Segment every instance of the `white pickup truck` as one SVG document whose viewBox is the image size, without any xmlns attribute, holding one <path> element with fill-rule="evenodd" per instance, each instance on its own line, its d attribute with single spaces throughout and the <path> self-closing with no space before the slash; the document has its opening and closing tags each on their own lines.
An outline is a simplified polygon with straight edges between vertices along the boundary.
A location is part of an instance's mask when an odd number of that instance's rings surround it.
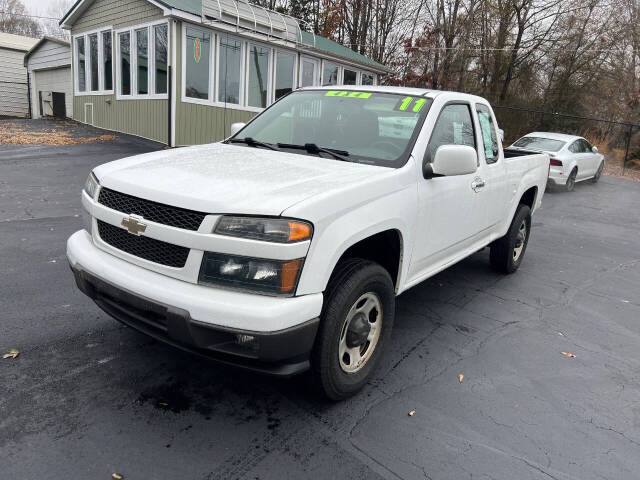
<svg viewBox="0 0 640 480">
<path fill-rule="evenodd" d="M 390 337 L 397 295 L 488 245 L 491 265 L 503 273 L 513 273 L 522 262 L 531 230 L 531 215 L 540 205 L 549 174 L 548 154 L 517 154 L 505 159 L 493 110 L 484 98 L 458 93 L 394 87 L 339 87 L 299 89 L 278 101 L 246 125 L 232 125 L 232 136 L 223 142 L 138 155 L 99 166 L 89 175 L 81 197 L 87 225 L 68 239 L 67 254 L 79 288 L 115 319 L 175 346 L 224 362 L 286 377 L 311 369 L 313 380 L 330 399 L 342 399 L 358 391 L 372 374 Z"/>
</svg>

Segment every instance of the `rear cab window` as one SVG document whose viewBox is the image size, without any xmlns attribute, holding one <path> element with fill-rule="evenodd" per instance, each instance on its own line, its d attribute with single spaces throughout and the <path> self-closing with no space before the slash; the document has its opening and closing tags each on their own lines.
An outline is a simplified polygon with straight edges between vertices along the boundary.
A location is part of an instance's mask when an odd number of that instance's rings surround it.
<svg viewBox="0 0 640 480">
<path fill-rule="evenodd" d="M 497 138 L 496 128 L 490 110 L 486 105 L 480 104 L 476 104 L 476 112 L 478 116 L 486 163 L 489 164 L 497 163 L 499 157 L 498 136 Z"/>
</svg>

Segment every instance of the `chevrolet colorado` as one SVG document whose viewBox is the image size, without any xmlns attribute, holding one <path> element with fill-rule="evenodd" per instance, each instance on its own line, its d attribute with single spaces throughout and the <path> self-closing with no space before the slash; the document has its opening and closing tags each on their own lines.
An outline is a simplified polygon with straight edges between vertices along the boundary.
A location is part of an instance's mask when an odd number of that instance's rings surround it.
<svg viewBox="0 0 640 480">
<path fill-rule="evenodd" d="M 397 87 L 337 86 L 298 90 L 281 99 L 245 125 L 233 124 L 231 137 L 222 142 L 143 154 L 97 166 L 89 175 L 81 196 L 87 225 L 68 239 L 67 254 L 78 287 L 116 320 L 175 346 L 231 364 L 286 377 L 311 369 L 313 380 L 330 399 L 342 399 L 357 392 L 372 374 L 389 339 L 394 320 L 395 296 L 488 245 L 491 265 L 500 272 L 513 273 L 522 262 L 531 232 L 531 217 L 541 202 L 549 170 L 549 155 L 512 152 L 505 158 L 494 113 L 486 99 L 466 94 Z"/>
</svg>

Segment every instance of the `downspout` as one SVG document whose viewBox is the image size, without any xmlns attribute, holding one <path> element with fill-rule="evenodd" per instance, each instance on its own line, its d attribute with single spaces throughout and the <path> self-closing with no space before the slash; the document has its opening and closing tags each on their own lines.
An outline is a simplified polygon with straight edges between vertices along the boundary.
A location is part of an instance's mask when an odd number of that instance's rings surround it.
<svg viewBox="0 0 640 480">
<path fill-rule="evenodd" d="M 32 108 L 31 89 L 30 74 L 27 68 L 27 88 L 28 108 L 28 118 L 31 119 L 33 118 L 32 113 Z"/>
<path fill-rule="evenodd" d="M 173 87 L 172 71 L 173 65 L 169 65 L 168 68 L 167 75 L 168 83 L 167 87 L 168 95 L 167 101 L 168 117 L 167 145 L 167 146 L 172 147 L 172 100 L 173 96 L 172 85 Z"/>
</svg>

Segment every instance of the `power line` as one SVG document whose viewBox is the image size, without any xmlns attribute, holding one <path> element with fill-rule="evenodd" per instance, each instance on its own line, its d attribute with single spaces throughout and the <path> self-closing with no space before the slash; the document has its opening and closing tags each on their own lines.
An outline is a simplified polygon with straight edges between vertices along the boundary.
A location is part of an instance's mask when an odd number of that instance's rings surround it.
<svg viewBox="0 0 640 480">
<path fill-rule="evenodd" d="M 6 15 L 22 17 L 31 18 L 43 19 L 59 21 L 61 19 L 52 17 L 26 14 L 20 14 L 11 12 L 1 11 L 0 12 L 1 15 Z"/>
</svg>

